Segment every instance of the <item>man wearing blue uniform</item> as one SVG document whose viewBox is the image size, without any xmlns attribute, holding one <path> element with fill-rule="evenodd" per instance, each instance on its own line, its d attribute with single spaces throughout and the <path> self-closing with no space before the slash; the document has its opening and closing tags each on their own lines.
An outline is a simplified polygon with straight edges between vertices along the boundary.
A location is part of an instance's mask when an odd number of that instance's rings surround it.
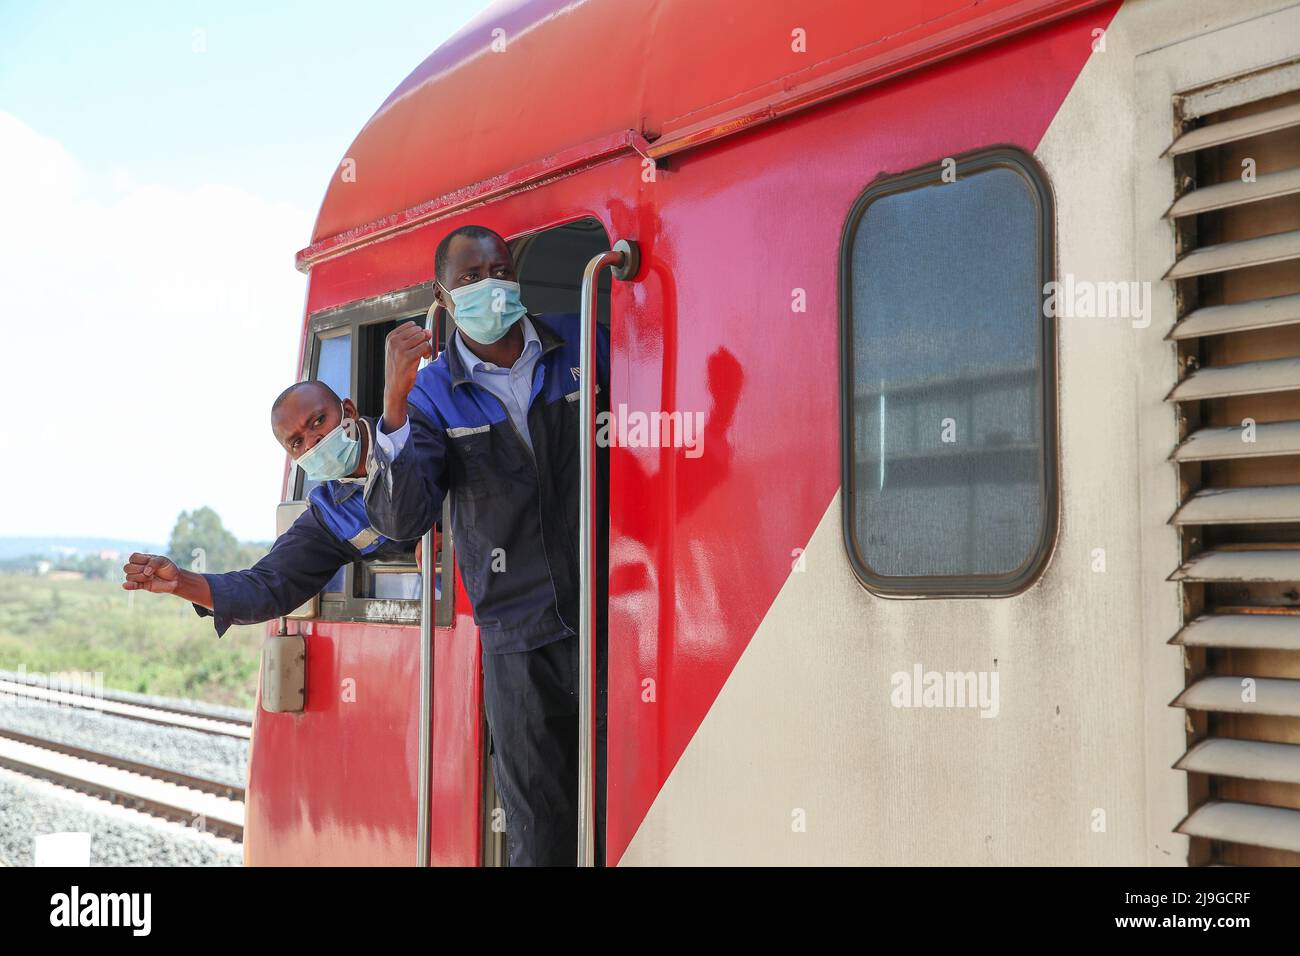
<svg viewBox="0 0 1300 956">
<path fill-rule="evenodd" d="M 475 225 L 450 232 L 435 251 L 435 297 L 458 327 L 435 362 L 420 370 L 419 359 L 431 356 L 430 332 L 409 321 L 388 334 L 384 411 L 364 495 L 374 528 L 398 540 L 418 536 L 441 514 L 443 498 L 450 495 L 454 552 L 481 634 L 484 704 L 492 741 L 493 770 L 504 807 L 510 865 L 574 865 L 577 859 L 578 675 L 578 555 L 580 318 L 573 314 L 530 315 L 524 308 L 510 250 L 499 234 Z M 606 599 L 604 581 L 598 574 L 596 593 L 596 859 L 604 859 Z M 605 567 L 607 454 L 597 449 L 597 567 Z M 609 354 L 607 333 L 598 327 L 597 406 L 607 407 Z"/>
<path fill-rule="evenodd" d="M 124 567 L 124 589 L 174 594 L 192 602 L 200 616 L 212 616 L 219 637 L 233 624 L 257 624 L 288 614 L 321 591 L 340 568 L 356 560 L 380 558 L 411 558 L 412 542 L 393 541 L 373 529 L 366 515 L 362 491 L 372 457 L 374 420 L 361 418 L 350 398 L 342 400 L 323 382 L 311 381 L 293 384 L 278 397 L 272 407 L 272 428 L 276 438 L 309 478 L 321 482 L 309 495 L 310 505 L 274 544 L 269 553 L 249 569 L 219 574 L 184 571 L 166 556 L 134 553 Z"/>
</svg>

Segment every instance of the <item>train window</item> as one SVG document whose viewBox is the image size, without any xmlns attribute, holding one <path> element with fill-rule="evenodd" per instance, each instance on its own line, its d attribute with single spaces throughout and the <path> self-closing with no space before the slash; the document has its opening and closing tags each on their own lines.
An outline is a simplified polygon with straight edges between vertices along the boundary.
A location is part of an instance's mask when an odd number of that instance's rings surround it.
<svg viewBox="0 0 1300 956">
<path fill-rule="evenodd" d="M 352 338 L 349 331 L 320 338 L 318 345 L 315 370 L 313 377 L 327 383 L 339 396 L 348 396 L 351 391 L 351 348 Z M 327 584 L 323 593 L 336 594 L 344 591 L 346 580 L 345 569 L 341 568 Z M 302 483 L 300 497 L 305 499 L 319 483 L 303 475 L 301 479 Z"/>
<path fill-rule="evenodd" d="M 323 381 L 341 395 L 351 394 L 351 335 L 347 332 L 321 338 L 315 377 Z"/>
<path fill-rule="evenodd" d="M 383 406 L 385 363 L 385 345 L 387 335 L 401 323 L 395 319 L 388 321 L 371 323 L 360 327 L 357 385 L 354 399 L 362 415 L 374 417 L 382 416 Z"/>
<path fill-rule="evenodd" d="M 1042 308 L 1053 265 L 1051 197 L 1038 166 L 1020 151 L 999 148 L 875 183 L 856 201 L 845 226 L 840 267 L 844 535 L 847 552 L 859 578 L 870 590 L 897 596 L 1006 595 L 1026 588 L 1044 565 L 1056 528 L 1054 327 Z"/>
<path fill-rule="evenodd" d="M 382 414 L 386 335 L 399 324 L 410 319 L 423 323 L 425 312 L 434 299 L 432 282 L 311 317 L 312 342 L 308 368 L 341 396 L 352 396 L 361 415 L 373 419 Z M 415 567 L 413 541 L 406 554 L 391 554 L 381 560 L 362 561 L 343 567 L 322 593 L 320 618 L 330 620 L 376 621 L 411 624 L 419 621 L 420 575 Z M 449 535 L 443 535 L 441 552 L 433 556 L 436 595 L 435 624 L 448 627 L 452 619 L 452 573 Z M 295 498 L 304 499 L 317 484 L 298 474 Z M 444 529 L 448 525 L 444 506 Z M 440 328 L 439 341 L 446 332 Z"/>
<path fill-rule="evenodd" d="M 328 336 L 322 336 L 317 342 L 315 366 L 311 377 L 323 381 L 339 395 L 345 397 L 351 395 L 351 353 L 352 335 L 346 331 L 341 334 L 336 333 Z M 319 482 L 303 477 L 300 494 L 304 499 Z"/>
</svg>

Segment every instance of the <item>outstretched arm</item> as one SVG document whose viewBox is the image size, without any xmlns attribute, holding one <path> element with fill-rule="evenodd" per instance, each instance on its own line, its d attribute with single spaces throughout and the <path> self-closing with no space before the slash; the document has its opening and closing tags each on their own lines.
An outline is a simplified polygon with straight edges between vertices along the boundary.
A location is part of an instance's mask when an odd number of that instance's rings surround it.
<svg viewBox="0 0 1300 956">
<path fill-rule="evenodd" d="M 175 563 L 165 556 L 133 552 L 123 569 L 125 577 L 122 586 L 125 590 L 145 590 L 154 593 L 171 593 L 202 607 L 212 609 L 212 592 L 204 575 L 180 569 Z"/>
<path fill-rule="evenodd" d="M 128 590 L 148 590 L 157 593 L 172 593 L 192 602 L 201 617 L 211 614 L 219 637 L 233 624 L 257 624 L 285 615 L 321 591 L 338 569 L 353 559 L 354 553 L 318 521 L 314 513 L 308 508 L 275 543 L 270 552 L 250 569 L 219 574 L 198 574 L 182 570 L 166 557 L 134 553 L 124 568 L 127 577 L 122 586 Z"/>
</svg>

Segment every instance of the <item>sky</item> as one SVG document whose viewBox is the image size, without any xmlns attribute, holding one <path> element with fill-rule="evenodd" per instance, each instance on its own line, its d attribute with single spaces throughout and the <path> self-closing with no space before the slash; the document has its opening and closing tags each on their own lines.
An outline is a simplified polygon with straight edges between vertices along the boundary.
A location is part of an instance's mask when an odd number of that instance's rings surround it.
<svg viewBox="0 0 1300 956">
<path fill-rule="evenodd" d="M 165 543 L 179 511 L 206 505 L 242 540 L 271 540 L 285 458 L 269 429 L 269 403 L 295 376 L 306 279 L 293 268 L 293 253 L 305 246 L 328 180 L 365 122 L 409 71 L 489 4 L 484 0 L 372 0 L 357 2 L 198 2 L 0 0 L 0 394 L 6 414 L 0 486 L 0 536 L 96 536 Z"/>
</svg>

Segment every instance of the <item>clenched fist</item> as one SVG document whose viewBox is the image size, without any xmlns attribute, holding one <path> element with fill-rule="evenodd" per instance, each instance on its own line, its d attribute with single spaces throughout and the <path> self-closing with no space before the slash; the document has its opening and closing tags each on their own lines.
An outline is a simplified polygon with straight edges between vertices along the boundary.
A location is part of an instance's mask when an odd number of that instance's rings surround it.
<svg viewBox="0 0 1300 956">
<path fill-rule="evenodd" d="M 385 434 L 399 429 L 406 423 L 406 407 L 408 396 L 414 386 L 421 358 L 432 358 L 432 330 L 425 329 L 412 321 L 407 321 L 390 332 L 386 339 L 386 359 L 383 428 Z"/>
<path fill-rule="evenodd" d="M 174 562 L 164 556 L 138 553 L 133 553 L 123 568 L 125 579 L 122 586 L 125 590 L 145 590 L 155 593 L 175 593 L 182 574 Z"/>
</svg>

